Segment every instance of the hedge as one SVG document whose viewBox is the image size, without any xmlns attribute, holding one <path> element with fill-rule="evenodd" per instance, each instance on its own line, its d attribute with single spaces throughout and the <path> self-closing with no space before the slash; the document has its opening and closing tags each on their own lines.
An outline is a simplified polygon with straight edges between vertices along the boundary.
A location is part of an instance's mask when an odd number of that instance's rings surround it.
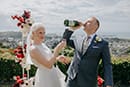
<svg viewBox="0 0 130 87">
<path fill-rule="evenodd" d="M 0 58 L 0 85 L 1 83 L 14 82 L 13 77 L 14 76 L 18 75 L 22 75 L 22 70 L 20 69 L 22 69 L 20 65 L 16 63 L 15 62 L 14 60 L 6 59 L 4 59 Z M 114 83 L 116 83 L 120 82 L 122 84 L 130 85 L 130 62 L 124 61 L 123 62 L 117 63 L 112 63 L 113 69 L 113 75 Z M 68 65 L 64 65 L 60 63 L 57 63 L 62 72 L 64 72 L 66 75 L 66 70 L 68 69 Z M 30 76 L 34 76 L 37 68 L 35 66 L 31 66 L 30 75 Z M 101 63 L 99 66 L 99 73 L 103 78 L 103 67 Z"/>
<path fill-rule="evenodd" d="M 22 69 L 20 65 L 20 64 L 17 63 L 13 60 L 0 58 L 0 83 L 7 83 L 14 82 L 13 77 L 13 76 L 17 76 L 18 75 L 22 76 Z M 36 67 L 35 66 L 31 66 L 30 75 L 30 76 L 34 76 L 35 75 Z"/>
</svg>

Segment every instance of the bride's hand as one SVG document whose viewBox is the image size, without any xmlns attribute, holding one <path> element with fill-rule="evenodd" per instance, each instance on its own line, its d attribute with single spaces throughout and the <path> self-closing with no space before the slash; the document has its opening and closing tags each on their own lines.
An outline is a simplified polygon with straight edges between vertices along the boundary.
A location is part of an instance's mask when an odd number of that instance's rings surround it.
<svg viewBox="0 0 130 87">
<path fill-rule="evenodd" d="M 61 55 L 57 57 L 57 61 L 61 62 L 61 63 L 65 64 L 65 56 L 63 55 Z"/>
<path fill-rule="evenodd" d="M 57 61 L 58 61 L 64 64 L 69 64 L 71 61 L 71 59 L 66 57 L 67 56 L 61 55 L 57 57 Z"/>
<path fill-rule="evenodd" d="M 54 54 L 58 55 L 57 54 L 66 46 L 66 41 L 64 40 L 60 42 L 54 49 Z"/>
</svg>

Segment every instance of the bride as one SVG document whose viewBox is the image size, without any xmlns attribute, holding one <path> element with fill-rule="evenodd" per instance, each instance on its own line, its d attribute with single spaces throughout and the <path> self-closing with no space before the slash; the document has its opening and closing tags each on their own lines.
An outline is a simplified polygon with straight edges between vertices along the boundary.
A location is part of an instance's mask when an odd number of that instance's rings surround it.
<svg viewBox="0 0 130 87">
<path fill-rule="evenodd" d="M 27 63 L 29 64 L 33 64 L 38 67 L 37 68 L 37 69 L 35 77 L 35 87 L 65 87 L 65 80 L 64 82 L 65 75 L 56 67 L 54 67 L 54 63 L 58 60 L 60 61 L 60 58 L 62 61 L 62 57 L 57 55 L 59 54 L 59 52 L 66 46 L 66 42 L 64 41 L 60 42 L 54 49 L 54 50 L 53 54 L 50 49 L 43 43 L 42 42 L 44 41 L 45 37 L 45 30 L 44 26 L 40 23 L 37 23 L 33 24 L 28 35 L 27 40 Z"/>
</svg>

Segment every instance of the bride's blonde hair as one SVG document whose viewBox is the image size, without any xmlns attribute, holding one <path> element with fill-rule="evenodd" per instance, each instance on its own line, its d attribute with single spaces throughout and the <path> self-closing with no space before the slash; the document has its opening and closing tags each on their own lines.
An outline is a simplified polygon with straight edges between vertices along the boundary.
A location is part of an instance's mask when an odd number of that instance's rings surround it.
<svg viewBox="0 0 130 87">
<path fill-rule="evenodd" d="M 39 28 L 45 29 L 42 23 L 34 23 L 31 28 L 30 31 L 30 40 L 31 38 L 33 41 L 34 36 L 33 38 L 33 32 L 35 32 L 39 29 L 41 29 Z"/>
<path fill-rule="evenodd" d="M 39 28 L 45 29 L 42 23 L 34 23 L 31 28 L 29 33 L 27 37 L 27 47 L 26 51 L 27 49 L 26 53 L 27 51 L 26 56 L 26 64 L 33 64 L 32 60 L 31 59 L 30 52 L 29 52 L 31 44 L 32 44 L 33 36 L 32 37 L 33 33 L 34 32 L 35 32 L 39 29 L 41 29 Z"/>
</svg>

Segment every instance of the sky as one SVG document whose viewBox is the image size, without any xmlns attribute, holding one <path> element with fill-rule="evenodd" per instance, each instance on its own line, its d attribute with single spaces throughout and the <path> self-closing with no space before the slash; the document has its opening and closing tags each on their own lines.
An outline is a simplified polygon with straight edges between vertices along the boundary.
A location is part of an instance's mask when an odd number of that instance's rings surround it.
<svg viewBox="0 0 130 87">
<path fill-rule="evenodd" d="M 44 24 L 47 33 L 59 33 L 64 31 L 65 27 L 63 23 L 65 19 L 76 20 L 81 21 L 84 23 L 89 17 L 94 16 L 98 18 L 101 24 L 100 29 L 97 31 L 100 33 L 106 32 L 109 33 L 114 32 L 112 33 L 121 32 L 125 32 L 129 33 L 130 31 L 130 0 L 0 0 L 1 1 L 0 6 L 0 31 L 19 31 L 19 29 L 16 25 L 18 21 L 16 20 L 11 19 L 11 16 L 14 15 L 19 14 L 17 15 L 22 15 L 24 10 L 28 10 L 31 11 L 31 16 L 35 22 L 41 22 Z"/>
</svg>

